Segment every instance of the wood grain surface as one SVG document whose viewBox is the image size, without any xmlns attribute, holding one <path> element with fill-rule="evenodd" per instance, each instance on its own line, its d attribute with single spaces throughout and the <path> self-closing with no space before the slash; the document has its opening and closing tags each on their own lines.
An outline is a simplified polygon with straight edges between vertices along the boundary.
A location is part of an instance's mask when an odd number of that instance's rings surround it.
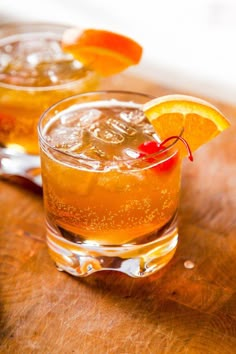
<svg viewBox="0 0 236 354">
<path fill-rule="evenodd" d="M 195 163 L 184 161 L 179 226 L 180 235 L 178 249 L 172 261 L 163 269 L 151 277 L 137 280 L 116 272 L 102 272 L 83 279 L 77 279 L 65 273 L 58 272 L 48 255 L 46 245 L 42 196 L 11 183 L 0 181 L 0 318 L 0 353 L 44 353 L 48 354 L 61 353 L 103 354 L 107 353 L 130 354 L 154 353 L 161 354 L 236 354 L 236 143 L 236 107 L 210 100 L 220 108 L 231 121 L 231 128 L 195 153 Z M 116 77 L 105 83 L 104 87 L 132 90 L 158 95 L 178 92 L 127 74 Z M 186 267 L 186 261 L 192 261 L 193 268 Z"/>
</svg>

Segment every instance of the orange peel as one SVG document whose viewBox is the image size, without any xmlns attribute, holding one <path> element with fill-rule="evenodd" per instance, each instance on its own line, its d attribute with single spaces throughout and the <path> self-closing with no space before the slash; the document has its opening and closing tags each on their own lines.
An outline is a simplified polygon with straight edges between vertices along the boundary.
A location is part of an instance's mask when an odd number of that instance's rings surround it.
<svg viewBox="0 0 236 354">
<path fill-rule="evenodd" d="M 142 54 L 142 47 L 134 40 L 126 36 L 111 31 L 96 29 L 86 29 L 82 30 L 77 28 L 73 28 L 66 30 L 62 38 L 62 47 L 63 51 L 71 54 L 76 59 L 86 66 L 91 68 L 101 76 L 109 76 L 121 72 L 130 66 L 138 64 L 140 62 Z"/>
</svg>

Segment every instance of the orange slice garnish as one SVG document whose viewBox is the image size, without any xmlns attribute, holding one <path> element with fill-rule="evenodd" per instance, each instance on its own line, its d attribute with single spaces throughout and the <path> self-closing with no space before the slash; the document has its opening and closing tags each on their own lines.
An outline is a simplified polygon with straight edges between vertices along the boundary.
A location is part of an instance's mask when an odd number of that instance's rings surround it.
<svg viewBox="0 0 236 354">
<path fill-rule="evenodd" d="M 202 145 L 206 143 L 230 126 L 230 123 L 216 107 L 201 99 L 185 95 L 167 95 L 148 101 L 143 107 L 143 111 L 150 122 L 161 139 L 162 140 L 175 135 L 181 135 L 188 143 L 192 151 L 194 151 Z"/>
<path fill-rule="evenodd" d="M 88 29 L 82 30 L 75 28 L 65 30 L 62 40 L 62 47 L 63 51 L 71 54 L 76 59 L 85 65 L 91 68 L 101 76 L 109 76 L 121 72 L 130 66 L 138 64 L 142 55 L 142 47 L 132 39 L 123 35 L 105 30 L 93 29 Z"/>
</svg>

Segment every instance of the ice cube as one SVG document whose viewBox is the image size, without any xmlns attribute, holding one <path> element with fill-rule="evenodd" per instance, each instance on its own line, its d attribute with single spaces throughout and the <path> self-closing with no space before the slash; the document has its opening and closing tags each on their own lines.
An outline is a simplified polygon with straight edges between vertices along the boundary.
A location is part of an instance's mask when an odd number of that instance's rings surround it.
<svg viewBox="0 0 236 354">
<path fill-rule="evenodd" d="M 136 159 L 139 158 L 140 154 L 141 153 L 133 149 L 127 148 L 126 147 L 123 151 L 124 156 L 132 159 Z"/>
<path fill-rule="evenodd" d="M 142 125 L 142 129 L 143 133 L 154 137 L 155 133 L 156 135 L 154 128 L 153 130 L 153 126 L 149 123 L 146 123 Z"/>
<path fill-rule="evenodd" d="M 128 136 L 133 136 L 137 133 L 136 129 L 135 129 L 129 125 L 122 121 L 117 119 L 109 118 L 106 123 L 109 127 L 113 128 L 124 134 Z"/>
<path fill-rule="evenodd" d="M 137 109 L 138 110 L 134 110 L 125 112 L 121 112 L 120 114 L 120 118 L 124 121 L 128 123 L 137 124 L 141 123 L 145 118 L 144 113 L 142 111 Z"/>
<path fill-rule="evenodd" d="M 69 112 L 63 111 L 63 113 L 60 118 L 60 123 L 64 126 L 71 127 L 75 127 L 80 125 L 80 117 L 79 112 L 73 111 L 67 111 Z"/>
<path fill-rule="evenodd" d="M 33 54 L 29 54 L 27 57 L 27 61 L 30 65 L 30 66 L 34 67 L 37 66 L 40 61 L 40 58 L 39 53 L 31 53 Z"/>
<path fill-rule="evenodd" d="M 48 142 L 58 149 L 67 150 L 73 146 L 77 145 L 82 139 L 82 131 L 69 127 L 62 127 L 64 128 L 59 127 L 48 132 L 47 139 Z"/>
<path fill-rule="evenodd" d="M 40 62 L 53 62 L 57 60 L 61 60 L 65 59 L 66 55 L 62 51 L 59 42 L 55 40 L 50 40 L 42 38 L 40 39 L 38 38 L 34 40 L 26 40 L 19 43 L 17 49 L 16 49 L 18 56 L 25 57 L 28 64 L 33 67 L 37 66 Z"/>
<path fill-rule="evenodd" d="M 52 83 L 65 82 L 76 80 L 85 76 L 85 72 L 86 73 L 84 68 L 78 68 L 73 60 L 64 58 L 66 59 L 56 61 L 58 60 L 50 61 L 45 61 L 39 62 L 35 68 L 38 72 L 38 75 L 42 77 L 48 77 L 48 78 Z"/>
<path fill-rule="evenodd" d="M 9 54 L 3 53 L 0 52 L 0 71 L 4 71 L 5 67 L 6 69 L 9 64 L 11 60 L 11 56 Z"/>
<path fill-rule="evenodd" d="M 95 122 L 101 117 L 102 113 L 100 110 L 96 109 L 90 109 L 89 111 L 83 112 L 80 118 L 80 125 L 84 127 L 87 126 L 88 126 Z"/>
<path fill-rule="evenodd" d="M 123 142 L 124 141 L 124 137 L 119 133 L 115 132 L 114 130 L 108 129 L 104 126 L 102 125 L 98 126 L 95 126 L 90 129 L 91 132 L 96 139 L 100 140 L 105 143 L 114 144 L 118 144 Z"/>
</svg>

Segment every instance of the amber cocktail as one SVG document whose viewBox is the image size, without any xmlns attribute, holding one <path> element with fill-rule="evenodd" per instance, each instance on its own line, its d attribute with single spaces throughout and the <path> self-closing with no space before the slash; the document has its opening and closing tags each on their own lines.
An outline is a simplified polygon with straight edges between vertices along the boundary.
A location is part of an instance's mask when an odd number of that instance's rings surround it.
<svg viewBox="0 0 236 354">
<path fill-rule="evenodd" d="M 71 56 L 62 52 L 60 41 L 66 27 L 61 25 L 49 24 L 18 23 L 0 26 L 0 147 L 1 167 L 12 170 L 19 168 L 27 170 L 33 166 L 37 167 L 39 161 L 37 160 L 38 150 L 37 127 L 38 121 L 43 111 L 57 101 L 74 94 L 97 88 L 97 75 L 92 71 L 82 65 Z"/>
<path fill-rule="evenodd" d="M 47 224 L 47 240 L 51 256 L 59 268 L 77 276 L 84 276 L 99 270 L 118 270 L 136 278 L 151 274 L 165 265 L 172 257 L 175 251 L 178 237 L 176 219 L 179 200 L 181 164 L 176 141 L 172 140 L 167 146 L 156 153 L 145 153 L 144 145 L 159 141 L 159 137 L 145 117 L 141 106 L 152 98 L 146 95 L 124 92 L 95 92 L 76 96 L 63 100 L 52 107 L 42 116 L 39 127 L 44 200 Z"/>
</svg>

